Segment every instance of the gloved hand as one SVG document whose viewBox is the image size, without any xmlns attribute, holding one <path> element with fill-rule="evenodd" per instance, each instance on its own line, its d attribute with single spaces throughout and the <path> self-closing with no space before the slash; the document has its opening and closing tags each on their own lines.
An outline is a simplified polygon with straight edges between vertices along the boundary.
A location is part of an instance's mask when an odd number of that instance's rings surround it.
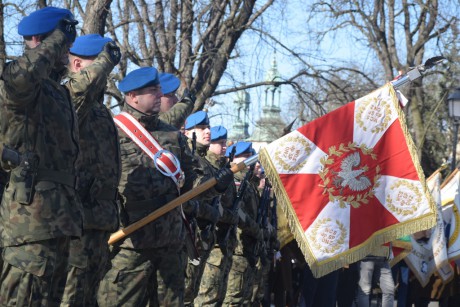
<svg viewBox="0 0 460 307">
<path fill-rule="evenodd" d="M 104 51 L 108 53 L 113 64 L 116 65 L 120 62 L 121 56 L 121 52 L 119 47 L 112 41 L 108 42 L 107 42 L 104 47 Z"/>
<path fill-rule="evenodd" d="M 212 223 L 212 224 L 216 224 L 221 216 L 219 211 L 217 208 L 207 205 L 202 204 L 199 208 L 199 213 L 198 211 L 197 217 L 204 219 Z"/>
<path fill-rule="evenodd" d="M 234 174 L 229 168 L 225 167 L 218 170 L 216 175 L 215 178 L 217 181 L 215 188 L 217 192 L 222 193 L 226 190 L 233 181 L 234 179 Z"/>
<path fill-rule="evenodd" d="M 194 94 L 187 88 L 184 91 L 180 100 L 189 104 L 194 105 L 196 98 Z"/>
<path fill-rule="evenodd" d="M 75 41 L 77 34 L 76 30 L 76 26 L 78 23 L 78 21 L 74 19 L 73 20 L 73 16 L 69 16 L 60 20 L 56 28 L 63 32 L 65 35 L 69 44 L 73 43 Z"/>
</svg>

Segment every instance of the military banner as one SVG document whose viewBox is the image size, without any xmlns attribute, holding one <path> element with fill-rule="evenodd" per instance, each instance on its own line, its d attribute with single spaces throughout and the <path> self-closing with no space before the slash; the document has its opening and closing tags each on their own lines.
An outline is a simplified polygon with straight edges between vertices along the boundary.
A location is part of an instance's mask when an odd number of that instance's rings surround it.
<svg viewBox="0 0 460 307">
<path fill-rule="evenodd" d="M 409 235 L 403 237 L 391 242 L 393 257 L 391 257 L 390 262 L 390 266 L 392 267 L 405 258 L 412 250 L 412 248 L 411 239 Z"/>
<path fill-rule="evenodd" d="M 415 232 L 433 227 L 435 223 L 435 205 L 426 185 L 413 142 L 405 125 L 405 120 L 392 84 L 387 85 L 328 114 L 309 123 L 275 141 L 260 151 L 260 159 L 267 175 L 271 181 L 280 204 L 287 216 L 291 230 L 315 276 L 322 276 L 343 266 L 357 261 L 385 243 Z"/>
<path fill-rule="evenodd" d="M 437 211 L 437 223 L 433 229 L 425 231 L 421 234 L 414 234 L 412 241 L 413 250 L 406 256 L 405 261 L 419 281 L 422 286 L 426 286 L 429 281 L 432 274 L 437 272 L 444 284 L 453 278 L 453 270 L 448 261 L 446 240 L 443 216 L 442 214 L 440 182 L 441 182 L 441 175 L 438 170 L 427 180 L 427 184 L 436 203 Z M 417 235 L 421 236 L 416 240 Z"/>
<path fill-rule="evenodd" d="M 446 226 L 446 232 L 448 235 L 448 256 L 450 261 L 456 260 L 460 259 L 460 194 L 459 196 L 460 174 L 457 168 L 449 177 L 445 180 L 441 186 L 441 195 L 443 210 L 443 215 Z"/>
</svg>

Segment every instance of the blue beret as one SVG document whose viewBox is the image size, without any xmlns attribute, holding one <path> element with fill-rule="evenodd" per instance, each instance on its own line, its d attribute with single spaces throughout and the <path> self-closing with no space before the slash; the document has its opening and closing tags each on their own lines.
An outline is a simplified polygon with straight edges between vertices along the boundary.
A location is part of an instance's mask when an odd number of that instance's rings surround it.
<svg viewBox="0 0 460 307">
<path fill-rule="evenodd" d="M 189 130 L 198 125 L 209 125 L 209 119 L 207 113 L 207 112 L 202 111 L 198 111 L 188 116 L 185 122 L 185 130 Z"/>
<path fill-rule="evenodd" d="M 221 126 L 215 126 L 210 129 L 211 133 L 211 141 L 224 140 L 228 139 L 227 138 L 227 130 L 225 127 Z"/>
<path fill-rule="evenodd" d="M 40 35 L 48 33 L 54 30 L 58 24 L 61 19 L 66 18 L 74 20 L 74 16 L 69 10 L 60 8 L 52 7 L 46 7 L 36 11 L 23 18 L 20 22 L 18 26 L 18 31 L 19 35 L 23 36 L 27 36 Z"/>
<path fill-rule="evenodd" d="M 177 90 L 180 84 L 180 80 L 175 75 L 168 73 L 161 73 L 159 76 L 161 87 L 163 94 L 168 94 L 173 92 Z"/>
<path fill-rule="evenodd" d="M 254 154 L 255 152 L 252 148 L 252 142 L 248 142 L 240 141 L 242 142 L 237 142 L 237 143 L 230 146 L 226 149 L 226 154 L 224 154 L 228 157 L 233 149 L 233 147 L 236 147 L 235 156 L 241 155 L 242 154 L 249 153 Z"/>
<path fill-rule="evenodd" d="M 97 56 L 103 49 L 106 43 L 113 41 L 112 39 L 107 37 L 103 37 L 98 34 L 90 34 L 86 35 L 77 37 L 73 45 L 70 49 L 70 53 L 79 56 L 90 57 Z"/>
<path fill-rule="evenodd" d="M 159 78 L 157 69 L 153 67 L 143 67 L 132 71 L 126 75 L 124 79 L 119 82 L 118 88 L 121 92 L 126 93 L 131 91 L 149 86 L 155 85 L 159 85 Z"/>
</svg>

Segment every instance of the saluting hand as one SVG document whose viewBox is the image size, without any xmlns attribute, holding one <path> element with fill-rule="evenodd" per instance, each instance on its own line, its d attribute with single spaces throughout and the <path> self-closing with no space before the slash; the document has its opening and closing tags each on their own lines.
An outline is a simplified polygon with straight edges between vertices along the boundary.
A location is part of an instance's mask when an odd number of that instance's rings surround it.
<svg viewBox="0 0 460 307">
<path fill-rule="evenodd" d="M 69 44 L 73 43 L 75 41 L 77 34 L 76 30 L 76 26 L 78 23 L 78 21 L 70 17 L 67 17 L 60 20 L 56 28 L 62 31 L 65 35 Z"/>
<path fill-rule="evenodd" d="M 111 42 L 107 42 L 104 47 L 104 51 L 106 51 L 109 55 L 111 59 L 115 66 L 116 65 L 120 62 L 121 58 L 121 52 L 119 47 L 112 41 Z"/>
</svg>

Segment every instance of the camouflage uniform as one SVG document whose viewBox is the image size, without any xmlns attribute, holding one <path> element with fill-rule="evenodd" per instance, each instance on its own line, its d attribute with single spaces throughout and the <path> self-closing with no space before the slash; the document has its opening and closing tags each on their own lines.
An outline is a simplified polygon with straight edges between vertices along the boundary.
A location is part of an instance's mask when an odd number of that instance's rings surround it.
<svg viewBox="0 0 460 307">
<path fill-rule="evenodd" d="M 194 200 L 184 205 L 184 210 L 188 218 L 194 220 L 196 239 L 196 244 L 198 252 L 200 256 L 200 261 L 198 265 L 194 265 L 187 261 L 186 269 L 185 290 L 184 301 L 186 305 L 192 305 L 195 298 L 198 294 L 199 287 L 204 268 L 210 252 L 215 243 L 215 224 L 217 221 L 216 217 L 220 215 L 218 206 L 219 206 L 220 195 L 209 201 L 205 200 L 199 201 Z M 205 158 L 209 146 L 205 146 L 197 142 L 194 157 L 204 171 L 206 176 L 210 177 L 214 177 L 216 171 L 210 163 Z M 191 140 L 189 139 L 188 143 L 191 148 Z"/>
<path fill-rule="evenodd" d="M 11 169 L 10 180 L 4 193 L 0 211 L 2 227 L 0 231 L 2 242 L 4 263 L 1 278 L 0 305 L 4 306 L 10 304 L 21 306 L 46 306 L 53 303 L 59 304 L 63 291 L 68 261 L 70 238 L 82 235 L 82 206 L 75 190 L 76 175 L 76 163 L 79 151 L 77 122 L 74 109 L 66 89 L 59 84 L 61 75 L 53 70 L 57 59 L 61 59 L 68 50 L 66 36 L 59 30 L 55 30 L 34 49 L 26 49 L 23 55 L 5 65 L 0 83 L 0 139 L 8 146 L 23 154 L 33 151 L 38 157 L 38 169 L 35 177 L 32 172 L 21 172 L 25 169 L 23 165 Z M 35 191 L 30 193 L 26 182 L 34 178 L 32 185 Z M 2 168 L 7 169 L 12 168 L 9 164 L 2 162 Z M 28 194 L 32 196 L 30 200 L 27 199 Z"/>
<path fill-rule="evenodd" d="M 224 299 L 227 286 L 228 276 L 232 262 L 232 255 L 236 245 L 236 232 L 232 230 L 238 221 L 237 213 L 232 210 L 234 200 L 236 196 L 236 187 L 233 183 L 221 197 L 220 202 L 223 212 L 216 226 L 216 243 L 212 250 L 206 262 L 199 289 L 198 295 L 195 300 L 196 306 L 221 306 Z M 208 150 L 206 158 L 216 170 L 225 165 L 225 159 Z"/>
<path fill-rule="evenodd" d="M 105 90 L 107 79 L 114 66 L 108 53 L 103 50 L 92 64 L 76 73 L 69 73 L 66 85 L 70 92 L 72 100 L 76 108 L 79 122 L 81 157 L 79 164 L 79 176 L 80 180 L 78 192 L 83 203 L 84 213 L 84 233 L 82 237 L 73 239 L 71 244 L 70 270 L 67 279 L 64 301 L 68 306 L 96 306 L 96 294 L 99 283 L 105 273 L 105 265 L 108 259 L 109 252 L 107 242 L 111 233 L 117 230 L 119 225 L 118 214 L 118 206 L 116 202 L 117 190 L 121 169 L 120 154 L 117 130 L 110 112 L 103 104 Z"/>
<path fill-rule="evenodd" d="M 249 306 L 251 301 L 255 270 L 257 260 L 258 250 L 257 252 L 258 241 L 262 239 L 262 231 L 260 227 L 256 222 L 257 215 L 257 211 L 260 199 L 257 189 L 258 184 L 253 177 L 243 196 L 243 200 L 240 205 L 240 209 L 245 215 L 245 219 L 240 218 L 237 233 L 237 244 L 232 261 L 232 266 L 229 273 L 227 290 L 223 305 L 226 306 Z M 243 180 L 248 170 L 235 174 L 235 178 L 239 183 Z"/>
<path fill-rule="evenodd" d="M 279 245 L 277 241 L 276 235 L 276 231 L 271 224 L 270 221 L 267 221 L 267 226 L 263 230 L 263 234 L 264 244 L 260 247 L 264 249 L 264 252 L 259 251 L 259 260 L 257 263 L 257 268 L 255 276 L 255 281 L 253 289 L 252 301 L 254 306 L 260 306 L 263 302 L 265 297 L 266 291 L 268 291 L 269 276 L 271 268 L 272 268 L 274 259 L 274 253 L 276 249 L 279 249 Z"/>
<path fill-rule="evenodd" d="M 187 97 L 185 97 L 180 100 L 168 111 L 160 114 L 160 119 L 165 122 L 179 129 L 183 126 L 186 119 L 192 112 L 194 107 L 193 101 Z"/>
<path fill-rule="evenodd" d="M 5 171 L 2 169 L 0 169 L 0 201 L 2 198 L 5 187 L 9 180 L 9 173 Z M 3 266 L 3 261 L 1 255 L 2 250 L 0 246 L 0 270 Z M 2 147 L 0 143 L 0 154 L 3 150 L 3 145 Z M 0 229 L 2 227 L 1 223 L 0 225 Z"/>
<path fill-rule="evenodd" d="M 120 243 L 114 246 L 111 252 L 111 261 L 109 269 L 100 285 L 98 293 L 98 306 L 145 306 L 148 302 L 149 297 L 154 297 L 149 306 L 183 306 L 185 261 L 182 253 L 185 231 L 181 215 L 181 208 L 177 207 L 132 234 Z M 126 213 L 129 220 L 123 223 L 133 223 L 179 196 L 176 184 L 170 179 L 161 174 L 155 167 L 152 160 L 119 128 L 122 171 L 119 189 L 124 202 L 123 209 Z M 185 183 L 180 192 L 184 192 L 208 179 L 204 174 L 202 169 L 195 163 L 187 147 L 185 137 L 176 129 L 158 119 L 158 115 L 147 115 L 136 110 L 126 103 L 123 109 L 139 121 L 164 148 L 171 151 L 179 160 L 185 175 Z M 204 193 L 200 197 L 212 198 L 217 194 L 213 188 Z M 163 297 L 158 297 L 156 293 L 161 293 Z"/>
</svg>

